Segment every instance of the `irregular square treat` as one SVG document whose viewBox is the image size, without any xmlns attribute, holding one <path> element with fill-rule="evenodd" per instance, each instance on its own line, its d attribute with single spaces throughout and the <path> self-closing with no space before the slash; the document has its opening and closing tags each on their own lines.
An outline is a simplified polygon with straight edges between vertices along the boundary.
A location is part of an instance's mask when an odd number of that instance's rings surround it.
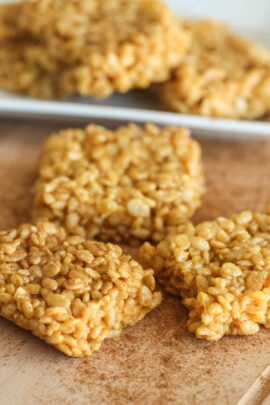
<svg viewBox="0 0 270 405">
<path fill-rule="evenodd" d="M 107 97 L 115 91 L 124 93 L 134 88 L 147 88 L 153 83 L 166 81 L 170 75 L 170 69 L 177 66 L 190 45 L 190 37 L 165 4 L 155 0 L 120 0 L 116 1 L 106 0 L 25 0 L 13 6 L 14 10 L 10 12 L 10 6 L 4 5 L 0 6 L 0 42 L 1 40 L 1 27 L 7 27 L 7 14 L 9 18 L 9 28 L 4 30 L 0 44 L 0 87 L 32 96 L 46 98 L 64 97 L 73 93 L 98 97 Z M 12 34 L 16 30 L 16 37 Z"/>
<path fill-rule="evenodd" d="M 152 270 L 145 270 L 132 258 L 124 254 L 119 246 L 93 241 L 87 241 L 79 236 L 67 236 L 63 228 L 57 228 L 54 224 L 47 222 L 39 222 L 36 226 L 28 224 L 22 225 L 17 229 L 0 232 L 0 315 L 31 332 L 67 355 L 75 357 L 88 356 L 99 348 L 104 339 L 119 335 L 124 327 L 135 324 L 161 302 L 161 293 L 155 291 L 155 282 Z"/>
<path fill-rule="evenodd" d="M 113 131 L 96 125 L 90 125 L 84 129 L 68 129 L 52 135 L 44 144 L 38 167 L 38 177 L 35 200 L 35 218 L 50 220 L 65 227 L 70 234 L 77 234 L 90 238 L 96 238 L 107 241 L 134 243 L 144 240 L 160 241 L 170 229 L 177 226 L 190 217 L 199 205 L 204 183 L 201 158 L 201 151 L 198 143 L 192 139 L 186 129 L 171 127 L 161 129 L 151 124 L 141 127 L 131 124 Z"/>
<path fill-rule="evenodd" d="M 172 71 L 171 79 L 158 87 L 158 93 L 162 104 L 167 108 L 183 113 L 219 117 L 253 119 L 269 113 L 270 109 L 270 50 L 233 34 L 226 25 L 212 21 L 187 21 L 184 26 L 191 35 L 191 47 L 188 54 L 180 65 Z"/>
<path fill-rule="evenodd" d="M 233 216 L 229 219 L 221 217 L 214 221 L 202 223 L 196 226 L 189 224 L 179 227 L 178 231 L 167 236 L 165 240 L 155 247 L 147 243 L 142 246 L 140 253 L 145 264 L 150 265 L 154 268 L 157 278 L 166 288 L 170 292 L 180 295 L 183 303 L 189 311 L 188 329 L 199 338 L 211 341 L 219 340 L 223 335 L 230 334 L 252 335 L 259 331 L 260 324 L 270 328 L 270 206 L 266 213 L 244 211 Z"/>
</svg>

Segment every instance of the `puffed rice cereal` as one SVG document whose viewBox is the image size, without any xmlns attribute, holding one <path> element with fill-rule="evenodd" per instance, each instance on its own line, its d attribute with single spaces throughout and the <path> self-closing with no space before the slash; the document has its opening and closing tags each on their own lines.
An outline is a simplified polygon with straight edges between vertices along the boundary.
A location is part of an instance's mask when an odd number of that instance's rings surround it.
<svg viewBox="0 0 270 405">
<path fill-rule="evenodd" d="M 14 19 L 15 14 L 20 11 L 20 5 L 11 3 L 11 4 L 0 5 L 0 47 L 2 44 L 1 42 L 7 39 L 17 36 L 17 28 L 14 23 L 13 25 Z"/>
<path fill-rule="evenodd" d="M 190 217 L 199 205 L 204 183 L 203 178 L 200 145 L 190 137 L 188 130 L 174 127 L 160 128 L 151 124 L 141 127 L 133 124 L 112 131 L 100 126 L 90 125 L 84 129 L 68 129 L 52 135 L 45 143 L 39 161 L 35 200 L 35 219 L 46 219 L 64 226 L 70 234 L 76 234 L 89 238 L 97 238 L 104 241 L 126 242 L 133 244 L 150 239 L 155 242 L 160 241 L 170 229 L 177 226 Z"/>
<path fill-rule="evenodd" d="M 107 97 L 115 91 L 124 93 L 133 88 L 147 88 L 151 83 L 168 80 L 170 73 L 170 69 L 178 65 L 190 45 L 190 37 L 170 12 L 165 4 L 155 0 L 28 0 L 15 5 L 12 12 L 7 5 L 0 6 L 0 87 L 11 91 L 24 93 L 32 96 L 46 98 L 62 97 L 73 94 L 89 95 L 97 97 Z"/>
<path fill-rule="evenodd" d="M 152 270 L 145 270 L 132 258 L 124 254 L 119 246 L 93 241 L 87 241 L 79 236 L 67 236 L 65 230 L 47 222 L 40 222 L 35 226 L 28 224 L 22 225 L 17 229 L 0 232 L 0 315 L 44 340 L 66 355 L 76 357 L 87 356 L 98 349 L 105 338 L 118 336 L 123 328 L 136 323 L 161 302 L 161 294 L 155 291 L 155 282 Z"/>
<path fill-rule="evenodd" d="M 192 38 L 192 45 L 186 58 L 172 73 L 171 79 L 167 82 L 158 86 L 158 92 L 162 104 L 167 108 L 182 113 L 217 117 L 251 119 L 263 116 L 270 112 L 270 51 L 265 48 L 233 34 L 226 25 L 212 21 L 192 21 L 184 23 Z"/>
<path fill-rule="evenodd" d="M 142 246 L 140 253 L 145 264 L 150 265 L 154 268 L 157 278 L 169 292 L 180 295 L 183 303 L 189 311 L 188 329 L 199 338 L 215 342 L 227 334 L 252 335 L 259 331 L 260 325 L 270 328 L 270 206 L 266 213 L 245 211 L 230 218 L 219 217 L 215 221 L 202 223 L 196 226 L 189 223 L 180 227 L 177 232 L 171 234 L 163 241 L 155 247 L 147 243 Z"/>
</svg>

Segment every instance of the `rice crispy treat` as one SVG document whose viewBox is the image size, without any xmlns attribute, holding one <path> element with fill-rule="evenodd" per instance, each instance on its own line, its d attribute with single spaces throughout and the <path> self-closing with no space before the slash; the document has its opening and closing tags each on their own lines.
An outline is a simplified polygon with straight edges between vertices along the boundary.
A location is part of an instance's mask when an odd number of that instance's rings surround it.
<svg viewBox="0 0 270 405">
<path fill-rule="evenodd" d="M 147 88 L 154 82 L 160 82 L 169 79 L 171 68 L 178 66 L 190 43 L 190 37 L 164 4 L 155 0 L 68 0 L 26 0 L 13 6 L 17 11 L 10 12 L 9 6 L 3 5 L 0 8 L 0 87 L 11 91 L 24 93 L 34 97 L 49 98 L 56 98 L 75 94 L 88 95 L 96 97 L 107 97 L 115 91 L 124 93 L 133 88 Z M 8 26 L 13 26 L 12 32 L 8 36 L 9 29 L 1 28 L 6 26 L 7 14 L 9 21 Z"/>
<path fill-rule="evenodd" d="M 14 18 L 16 14 L 20 12 L 20 5 L 11 3 L 12 4 L 8 4 L 0 5 L 0 43 L 5 40 L 17 36 L 17 28 L 15 24 L 14 23 Z"/>
<path fill-rule="evenodd" d="M 53 68 L 49 66 L 44 49 L 35 41 L 35 44 L 29 45 L 34 41 L 29 39 L 29 35 L 23 34 L 18 26 L 17 19 L 22 15 L 24 2 L 0 5 L 0 88 L 11 91 L 24 93 L 28 88 L 31 89 L 31 95 L 34 96 L 42 93 L 44 98 L 51 98 L 52 89 L 57 85 L 56 73 L 52 73 Z M 46 70 L 51 69 L 51 74 L 47 73 L 43 65 L 46 66 Z"/>
<path fill-rule="evenodd" d="M 173 127 L 159 128 L 151 124 L 142 127 L 132 124 L 112 131 L 100 126 L 90 125 L 84 129 L 67 129 L 54 134 L 45 142 L 38 165 L 38 178 L 36 186 L 34 218 L 50 220 L 65 227 L 70 234 L 76 234 L 89 238 L 133 244 L 150 239 L 155 242 L 160 241 L 170 229 L 176 227 L 188 218 L 200 204 L 200 199 L 204 186 L 200 145 L 191 138 L 187 129 Z"/>
<path fill-rule="evenodd" d="M 212 21 L 192 21 L 184 23 L 191 36 L 192 45 L 188 54 L 182 63 L 172 73 L 171 80 L 157 87 L 160 99 L 164 107 L 180 113 L 229 118 L 253 119 L 269 113 L 270 109 L 270 51 L 265 48 L 233 34 L 226 25 Z"/>
<path fill-rule="evenodd" d="M 79 236 L 67 236 L 65 230 L 47 222 L 40 222 L 36 226 L 25 224 L 16 229 L 0 232 L 0 315 L 44 340 L 66 355 L 76 357 L 87 356 L 98 349 L 105 338 L 118 336 L 123 328 L 136 323 L 161 302 L 161 294 L 155 291 L 155 282 L 152 270 L 145 270 L 132 258 L 124 254 L 119 246 L 93 241 L 87 241 Z"/>
<path fill-rule="evenodd" d="M 188 224 L 181 226 L 176 233 L 168 235 L 166 239 L 155 247 L 147 243 L 142 246 L 140 253 L 144 263 L 154 268 L 157 279 L 162 283 L 169 292 L 180 295 L 183 303 L 189 311 L 188 329 L 199 338 L 211 341 L 217 341 L 227 334 L 238 335 L 252 335 L 258 332 L 261 325 L 270 328 L 270 206 L 266 213 L 245 211 L 229 219 L 221 217 L 211 222 L 205 222 L 195 226 Z"/>
</svg>

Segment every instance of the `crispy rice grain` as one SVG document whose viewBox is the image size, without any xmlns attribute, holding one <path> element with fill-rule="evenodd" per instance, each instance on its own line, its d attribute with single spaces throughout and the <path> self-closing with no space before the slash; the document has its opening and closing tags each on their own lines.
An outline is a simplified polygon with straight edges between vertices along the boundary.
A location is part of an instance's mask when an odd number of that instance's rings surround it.
<svg viewBox="0 0 270 405">
<path fill-rule="evenodd" d="M 18 4 L 7 4 L 3 5 L 0 5 L 0 46 L 2 45 L 2 41 L 4 41 L 13 37 L 16 37 L 18 32 L 17 27 L 14 23 L 14 18 L 16 14 L 20 12 L 20 5 Z"/>
<path fill-rule="evenodd" d="M 203 179 L 200 147 L 198 143 L 190 138 L 189 132 L 185 129 L 170 127 L 161 129 L 149 123 L 143 128 L 131 123 L 126 127 L 121 127 L 114 131 L 95 125 L 90 125 L 84 129 L 70 129 L 54 134 L 46 141 L 39 162 L 35 201 L 35 218 L 46 219 L 64 225 L 70 234 L 77 234 L 90 238 L 97 238 L 101 240 L 134 243 L 149 239 L 160 241 L 171 228 L 177 226 L 191 216 L 200 203 L 200 197 L 203 190 Z"/>
<path fill-rule="evenodd" d="M 253 119 L 269 113 L 270 109 L 270 50 L 237 36 L 230 32 L 227 26 L 213 21 L 192 21 L 184 23 L 186 28 L 192 36 L 192 45 L 186 58 L 172 73 L 171 79 L 166 83 L 157 87 L 160 99 L 164 106 L 177 112 L 219 117 Z"/>
<path fill-rule="evenodd" d="M 190 224 L 182 225 L 177 232 L 171 234 L 163 241 L 155 247 L 147 243 L 142 246 L 141 253 L 144 262 L 154 268 L 158 279 L 169 292 L 180 295 L 183 303 L 189 311 L 188 329 L 199 338 L 214 341 L 218 340 L 227 334 L 233 334 L 250 335 L 258 332 L 260 324 L 270 328 L 270 206 L 266 213 L 245 211 L 229 219 L 221 217 L 214 221 L 202 223 L 196 226 Z"/>
<path fill-rule="evenodd" d="M 186 52 L 190 43 L 188 35 L 163 3 L 153 0 L 69 0 L 27 0 L 14 6 L 19 9 L 11 11 L 6 5 L 0 7 L 0 84 L 2 88 L 44 98 L 62 97 L 75 93 L 105 98 L 115 91 L 124 93 L 133 88 L 146 88 L 153 82 L 160 82 L 168 79 L 171 67 L 176 67 Z"/>
<path fill-rule="evenodd" d="M 31 332 L 67 355 L 75 357 L 87 356 L 98 349 L 105 338 L 118 336 L 123 328 L 136 323 L 161 302 L 161 294 L 155 291 L 155 282 L 152 270 L 144 270 L 135 260 L 124 254 L 119 246 L 93 241 L 88 241 L 78 236 L 67 236 L 65 230 L 47 222 L 39 222 L 36 226 L 25 224 L 16 229 L 0 232 L 0 314 L 17 325 Z"/>
</svg>

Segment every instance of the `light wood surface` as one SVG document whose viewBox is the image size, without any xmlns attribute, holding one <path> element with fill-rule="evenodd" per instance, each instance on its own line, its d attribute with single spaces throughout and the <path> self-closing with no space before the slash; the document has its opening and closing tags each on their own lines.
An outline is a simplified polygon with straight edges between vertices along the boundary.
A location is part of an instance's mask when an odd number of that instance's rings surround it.
<svg viewBox="0 0 270 405">
<path fill-rule="evenodd" d="M 164 405 L 168 404 L 187 405 L 232 405 L 256 405 L 268 401 L 267 396 L 270 391 L 269 367 L 270 361 L 270 330 L 264 329 L 254 337 L 227 337 L 215 344 L 199 341 L 186 332 L 186 313 L 177 299 L 167 296 L 162 305 L 136 326 L 126 330 L 119 339 L 106 341 L 99 352 L 86 359 L 70 359 L 6 320 L 0 319 L 0 405 L 66 404 L 115 405 Z M 202 142 L 208 187 L 202 207 L 196 215 L 195 221 L 213 218 L 217 215 L 227 215 L 242 209 L 262 209 L 270 200 L 269 174 L 270 170 L 270 143 L 238 143 Z M 0 228 L 5 229 L 30 219 L 32 199 L 32 187 L 35 176 L 35 165 L 42 141 L 57 125 L 45 123 L 34 124 L 1 120 L 0 125 Z"/>
</svg>

